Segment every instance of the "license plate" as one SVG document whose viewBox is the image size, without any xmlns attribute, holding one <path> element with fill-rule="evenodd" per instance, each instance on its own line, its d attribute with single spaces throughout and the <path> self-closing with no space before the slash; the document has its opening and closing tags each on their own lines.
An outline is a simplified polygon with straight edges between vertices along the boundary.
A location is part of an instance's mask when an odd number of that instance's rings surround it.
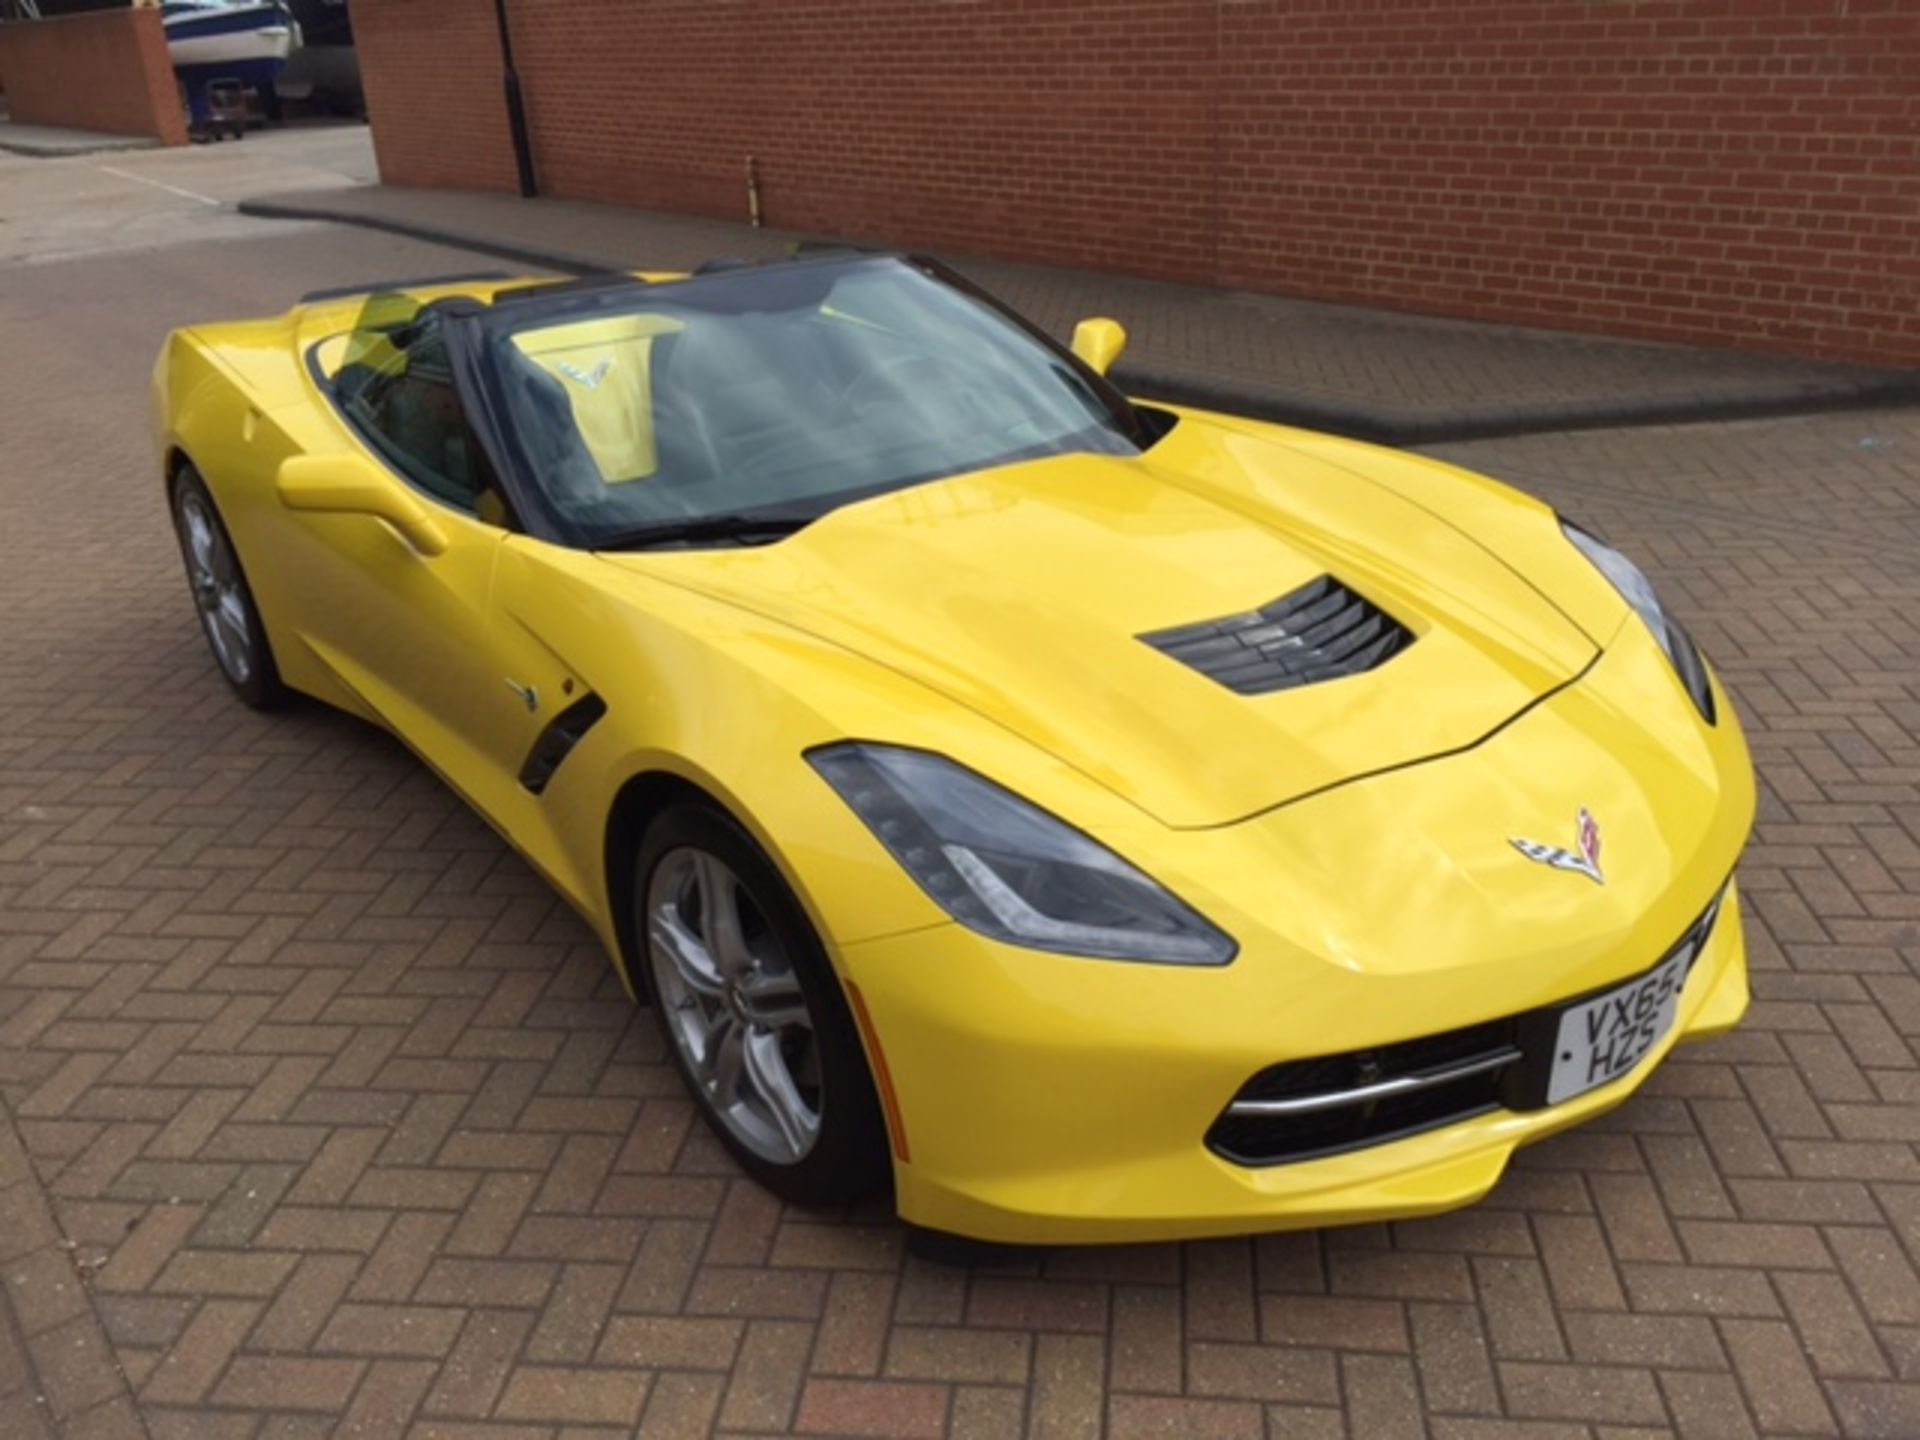
<svg viewBox="0 0 1920 1440">
<path fill-rule="evenodd" d="M 1567 1009 L 1560 1017 L 1546 1103 L 1556 1104 L 1621 1077 L 1636 1066 L 1673 1026 L 1692 955 L 1691 947 L 1685 947 L 1650 972 L 1600 996 Z"/>
</svg>

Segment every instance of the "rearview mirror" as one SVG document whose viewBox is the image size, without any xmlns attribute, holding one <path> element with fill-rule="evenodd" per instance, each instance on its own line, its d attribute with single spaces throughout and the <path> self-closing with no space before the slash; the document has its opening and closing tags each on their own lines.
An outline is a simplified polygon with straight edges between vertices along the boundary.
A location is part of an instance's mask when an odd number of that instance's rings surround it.
<svg viewBox="0 0 1920 1440">
<path fill-rule="evenodd" d="M 1127 344 L 1127 333 L 1122 325 L 1110 318 L 1096 317 L 1081 320 L 1076 326 L 1070 347 L 1076 356 L 1099 374 L 1106 375 Z"/>
<path fill-rule="evenodd" d="M 447 536 L 423 503 L 369 458 L 351 453 L 325 456 L 299 455 L 283 460 L 276 474 L 276 490 L 284 506 L 297 511 L 365 515 L 385 521 L 422 555 L 435 556 L 447 549 Z"/>
</svg>

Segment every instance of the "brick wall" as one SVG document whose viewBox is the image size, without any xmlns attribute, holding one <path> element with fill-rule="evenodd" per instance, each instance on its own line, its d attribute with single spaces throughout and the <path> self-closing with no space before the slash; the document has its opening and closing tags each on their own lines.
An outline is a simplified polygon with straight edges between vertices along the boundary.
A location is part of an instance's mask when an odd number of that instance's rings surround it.
<svg viewBox="0 0 1920 1440">
<path fill-rule="evenodd" d="M 103 11 L 0 25 L 0 87 L 7 95 L 10 117 L 17 122 L 153 137 L 167 144 L 186 144 L 187 136 L 182 104 L 168 57 L 158 9 Z"/>
<path fill-rule="evenodd" d="M 1920 363 L 1920 0 L 943 0 L 508 0 L 542 187 L 549 194 L 743 217 L 745 157 L 758 157 L 769 224 L 888 241 L 980 251 L 1428 312 L 1864 359 Z M 391 183 L 513 188 L 491 7 L 474 0 L 356 0 L 356 22 L 383 176 Z"/>
<path fill-rule="evenodd" d="M 369 117 L 378 116 L 372 135 L 381 175 L 390 183 L 516 190 L 516 171 L 502 97 L 502 68 L 493 7 L 487 0 L 352 0 L 351 13 Z"/>
</svg>

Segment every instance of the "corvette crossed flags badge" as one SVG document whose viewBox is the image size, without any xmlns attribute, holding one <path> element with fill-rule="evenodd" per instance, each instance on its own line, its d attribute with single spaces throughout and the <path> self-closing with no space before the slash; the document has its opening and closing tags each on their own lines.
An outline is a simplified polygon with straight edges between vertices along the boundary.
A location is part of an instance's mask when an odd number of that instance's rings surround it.
<svg viewBox="0 0 1920 1440">
<path fill-rule="evenodd" d="M 1601 843 L 1599 826 L 1589 810 L 1583 807 L 1578 810 L 1576 820 L 1575 849 L 1571 850 L 1523 838 L 1512 838 L 1509 843 L 1529 859 L 1552 868 L 1584 875 L 1595 883 L 1604 885 L 1605 881 L 1600 866 Z"/>
</svg>

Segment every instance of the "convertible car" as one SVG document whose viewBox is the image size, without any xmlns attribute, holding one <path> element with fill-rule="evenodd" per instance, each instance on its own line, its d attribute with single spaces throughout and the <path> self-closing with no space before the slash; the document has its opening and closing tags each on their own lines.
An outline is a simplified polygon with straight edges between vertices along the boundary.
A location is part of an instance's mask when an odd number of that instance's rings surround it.
<svg viewBox="0 0 1920 1440">
<path fill-rule="evenodd" d="M 159 470 L 211 655 L 241 700 L 265 708 L 296 690 L 389 729 L 502 833 L 594 927 L 716 1133 L 746 1171 L 793 1203 L 835 1205 L 887 1185 L 917 1234 L 1012 1243 L 1097 1242 L 1239 1233 L 1435 1212 L 1485 1194 L 1518 1147 L 1619 1104 L 1677 1043 L 1734 1026 L 1749 1000 L 1734 868 L 1755 814 L 1755 780 L 1729 700 L 1686 632 L 1623 553 L 1534 500 L 1444 464 L 1336 438 L 1126 397 L 1105 376 L 1126 337 L 1113 320 L 1085 320 L 1065 348 L 936 264 L 904 255 L 844 254 L 564 281 L 470 277 L 309 299 L 283 317 L 181 330 L 168 338 L 153 381 Z"/>
</svg>

